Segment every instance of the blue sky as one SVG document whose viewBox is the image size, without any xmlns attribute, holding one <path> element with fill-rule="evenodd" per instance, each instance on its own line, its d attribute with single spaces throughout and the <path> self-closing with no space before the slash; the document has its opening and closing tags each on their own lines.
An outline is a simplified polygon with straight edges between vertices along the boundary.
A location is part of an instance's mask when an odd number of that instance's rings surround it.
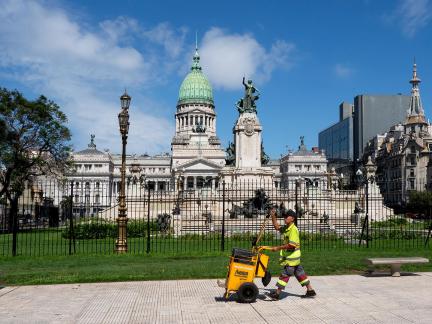
<svg viewBox="0 0 432 324">
<path fill-rule="evenodd" d="M 38 1 L 0 0 L 0 86 L 19 89 L 30 99 L 42 94 L 57 102 L 68 115 L 75 150 L 85 149 L 91 134 L 95 134 L 98 148 L 120 153 L 121 145 L 118 130 L 119 97 L 126 87 L 132 98 L 130 136 L 128 143 L 128 153 L 157 153 L 170 151 L 170 142 L 174 132 L 174 116 L 179 87 L 190 66 L 197 32 L 203 70 L 213 86 L 217 115 L 217 132 L 225 147 L 232 138 L 232 128 L 238 114 L 233 104 L 242 96 L 242 77 L 252 78 L 262 95 L 258 103 L 258 114 L 262 124 L 265 150 L 273 158 L 277 158 L 289 148 L 296 149 L 302 134 L 309 148 L 318 144 L 318 132 L 338 121 L 338 105 L 343 101 L 351 101 L 357 94 L 409 94 L 413 59 L 417 61 L 421 95 L 426 116 L 431 117 L 432 93 L 432 0 L 370 1 L 156 1 Z"/>
</svg>

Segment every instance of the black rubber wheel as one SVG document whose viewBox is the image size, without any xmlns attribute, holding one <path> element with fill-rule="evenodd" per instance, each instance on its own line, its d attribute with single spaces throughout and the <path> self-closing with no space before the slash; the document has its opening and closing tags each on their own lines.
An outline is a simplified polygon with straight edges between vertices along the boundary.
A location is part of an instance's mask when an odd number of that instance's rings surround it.
<svg viewBox="0 0 432 324">
<path fill-rule="evenodd" d="M 238 301 L 241 303 L 250 303 L 255 302 L 256 299 L 258 295 L 258 288 L 254 283 L 250 282 L 244 282 L 239 288 L 237 292 Z"/>
<path fill-rule="evenodd" d="M 262 282 L 265 288 L 270 282 L 271 280 L 271 274 L 268 270 L 265 272 L 265 276 L 263 277 L 262 278 Z"/>
</svg>

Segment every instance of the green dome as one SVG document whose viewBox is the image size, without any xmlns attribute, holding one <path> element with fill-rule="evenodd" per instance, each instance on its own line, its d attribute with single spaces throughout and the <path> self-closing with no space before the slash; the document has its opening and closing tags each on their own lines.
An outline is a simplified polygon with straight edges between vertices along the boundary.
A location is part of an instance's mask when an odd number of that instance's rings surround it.
<svg viewBox="0 0 432 324">
<path fill-rule="evenodd" d="M 182 83 L 179 91 L 179 95 L 178 104 L 197 103 L 205 103 L 213 105 L 214 104 L 213 99 L 212 88 L 206 76 L 202 73 L 202 69 L 199 63 L 200 58 L 197 50 L 193 58 L 193 62 L 190 73 L 185 78 Z"/>
</svg>

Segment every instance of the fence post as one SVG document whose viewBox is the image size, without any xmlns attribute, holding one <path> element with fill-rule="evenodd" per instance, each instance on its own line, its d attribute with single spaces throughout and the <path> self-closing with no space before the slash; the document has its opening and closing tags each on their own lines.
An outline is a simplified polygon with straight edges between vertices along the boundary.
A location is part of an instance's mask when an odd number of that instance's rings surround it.
<svg viewBox="0 0 432 324">
<path fill-rule="evenodd" d="M 147 205 L 148 209 L 147 210 L 147 247 L 146 252 L 149 253 L 150 253 L 150 186 L 147 186 L 148 194 Z"/>
<path fill-rule="evenodd" d="M 428 218 L 430 223 L 429 224 L 428 232 L 425 242 L 425 246 L 424 244 L 425 248 L 428 244 L 429 238 L 431 237 L 432 227 L 432 223 L 430 215 L 430 210 L 429 212 L 429 216 Z"/>
<path fill-rule="evenodd" d="M 365 196 L 366 202 L 366 214 L 365 218 L 366 226 L 366 247 L 369 248 L 369 180 L 370 179 L 366 178 L 366 192 Z"/>
<path fill-rule="evenodd" d="M 69 206 L 69 218 L 70 222 L 69 231 L 69 255 L 73 254 L 72 253 L 72 242 L 73 244 L 74 255 L 76 252 L 75 239 L 73 221 L 73 181 L 71 181 L 71 186 Z"/>
<path fill-rule="evenodd" d="M 297 220 L 299 216 L 298 196 L 298 190 L 300 185 L 299 180 L 296 179 L 295 182 L 295 210 L 296 216 L 294 221 L 295 225 L 296 227 L 297 225 Z"/>
<path fill-rule="evenodd" d="M 18 201 L 17 196 L 14 196 L 11 203 L 11 207 L 10 211 L 12 214 L 12 256 L 16 257 L 17 243 L 18 221 L 17 217 L 18 209 Z"/>
<path fill-rule="evenodd" d="M 225 248 L 225 238 L 224 240 L 225 232 L 225 181 L 223 181 L 222 186 L 223 191 L 222 194 L 223 201 L 222 202 L 222 225 L 221 242 L 221 251 L 223 252 Z"/>
</svg>

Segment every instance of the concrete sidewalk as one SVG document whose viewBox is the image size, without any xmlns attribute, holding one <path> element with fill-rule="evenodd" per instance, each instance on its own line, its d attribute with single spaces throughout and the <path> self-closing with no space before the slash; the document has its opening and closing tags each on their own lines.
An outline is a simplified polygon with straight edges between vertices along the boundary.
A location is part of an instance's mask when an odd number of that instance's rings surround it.
<svg viewBox="0 0 432 324">
<path fill-rule="evenodd" d="M 271 301 L 264 294 L 274 287 L 276 277 L 265 290 L 259 281 L 260 293 L 258 300 L 252 304 L 239 304 L 233 299 L 227 302 L 222 300 L 223 289 L 217 286 L 216 280 L 198 280 L 131 282 L 11 287 L 0 289 L 0 323 L 7 323 L 223 323 L 390 323 L 432 323 L 432 272 L 406 275 L 396 278 L 385 275 L 366 277 L 358 275 L 310 277 L 318 296 L 312 299 L 299 298 L 305 292 L 294 279 L 289 282 L 286 294 L 278 301 Z"/>
</svg>

